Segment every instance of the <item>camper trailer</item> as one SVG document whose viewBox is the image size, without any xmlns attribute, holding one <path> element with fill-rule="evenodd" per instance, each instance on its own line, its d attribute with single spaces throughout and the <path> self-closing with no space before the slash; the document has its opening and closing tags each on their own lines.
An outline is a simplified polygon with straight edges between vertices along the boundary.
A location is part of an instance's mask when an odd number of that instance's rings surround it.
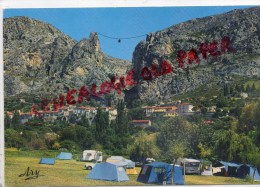
<svg viewBox="0 0 260 187">
<path fill-rule="evenodd" d="M 85 168 L 89 170 L 90 170 L 94 167 L 95 163 L 99 163 L 102 162 L 103 159 L 102 152 L 94 150 L 87 150 L 83 151 L 83 153 L 81 161 L 88 162 L 85 164 Z"/>
<path fill-rule="evenodd" d="M 200 174 L 201 172 L 201 162 L 199 160 L 193 159 L 183 158 L 185 159 L 179 159 L 177 160 L 177 164 L 183 166 L 185 165 L 185 174 Z"/>
</svg>

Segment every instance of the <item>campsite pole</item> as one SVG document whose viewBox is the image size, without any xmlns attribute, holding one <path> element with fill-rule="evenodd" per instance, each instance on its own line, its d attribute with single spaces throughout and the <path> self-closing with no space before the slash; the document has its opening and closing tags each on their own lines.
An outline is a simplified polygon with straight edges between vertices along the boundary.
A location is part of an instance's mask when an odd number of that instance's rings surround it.
<svg viewBox="0 0 260 187">
<path fill-rule="evenodd" d="M 172 171 L 171 182 L 173 186 L 174 183 L 174 171 L 175 159 L 173 159 L 173 166 Z"/>
<path fill-rule="evenodd" d="M 184 160 L 183 169 L 184 175 L 183 173 L 184 177 L 184 182 L 185 180 L 185 162 Z"/>
<path fill-rule="evenodd" d="M 255 177 L 256 171 L 257 168 L 254 169 L 253 177 L 252 184 L 254 184 Z"/>
</svg>

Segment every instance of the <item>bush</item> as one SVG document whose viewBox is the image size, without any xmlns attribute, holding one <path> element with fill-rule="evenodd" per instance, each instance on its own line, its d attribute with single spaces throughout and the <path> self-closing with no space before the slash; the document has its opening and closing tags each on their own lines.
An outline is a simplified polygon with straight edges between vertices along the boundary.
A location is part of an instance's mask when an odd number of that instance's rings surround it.
<svg viewBox="0 0 260 187">
<path fill-rule="evenodd" d="M 248 175 L 247 175 L 245 179 L 246 182 L 253 183 L 254 181 L 252 177 Z"/>
<path fill-rule="evenodd" d="M 80 150 L 79 146 L 73 141 L 69 140 L 65 140 L 60 143 L 61 147 L 61 148 L 65 148 L 70 151 L 73 151 Z"/>
<path fill-rule="evenodd" d="M 22 147 L 18 150 L 21 151 L 32 151 L 33 150 L 32 147 Z"/>
<path fill-rule="evenodd" d="M 47 149 L 46 145 L 45 145 L 44 141 L 38 138 L 39 139 L 33 139 L 31 143 L 32 143 L 33 148 L 36 150 L 43 150 Z"/>
</svg>

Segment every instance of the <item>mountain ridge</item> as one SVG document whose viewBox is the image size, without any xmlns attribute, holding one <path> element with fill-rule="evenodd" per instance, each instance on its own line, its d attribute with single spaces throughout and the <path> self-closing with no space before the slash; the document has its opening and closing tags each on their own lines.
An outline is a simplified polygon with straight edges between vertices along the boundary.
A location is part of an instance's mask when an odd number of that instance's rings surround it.
<svg viewBox="0 0 260 187">
<path fill-rule="evenodd" d="M 148 35 L 146 39 L 142 41 L 137 45 L 133 54 L 133 64 L 136 71 L 135 78 L 137 81 L 141 81 L 141 71 L 143 67 L 150 67 L 154 64 L 160 66 L 163 59 L 170 60 L 175 70 L 174 74 L 164 76 L 149 82 L 143 82 L 130 90 L 126 95 L 126 101 L 129 103 L 134 100 L 139 100 L 143 102 L 158 102 L 161 100 L 166 100 L 172 98 L 178 94 L 193 90 L 204 84 L 210 86 L 218 84 L 222 85 L 226 82 L 232 82 L 232 76 L 237 75 L 247 77 L 260 76 L 260 25 L 259 21 L 260 15 L 260 7 L 254 7 L 254 8 L 234 10 L 223 14 L 190 20 L 167 28 Z M 223 53 L 216 57 L 209 57 L 205 60 L 200 52 L 200 44 L 217 42 L 218 49 L 221 49 L 220 43 L 225 36 L 230 38 L 231 47 L 235 49 L 235 52 Z M 200 63 L 199 65 L 195 63 L 187 65 L 187 57 L 184 68 L 179 68 L 178 54 L 181 49 L 187 53 L 194 48 L 197 50 Z"/>
<path fill-rule="evenodd" d="M 58 93 L 64 93 L 69 89 L 78 88 L 84 85 L 90 86 L 93 83 L 100 83 L 110 79 L 110 74 L 124 74 L 131 65 L 130 61 L 114 58 L 105 54 L 101 49 L 97 33 L 91 33 L 88 39 L 84 38 L 77 42 L 59 30 L 47 23 L 26 17 L 17 17 L 4 19 L 4 54 L 5 96 L 13 96 L 22 93 L 30 93 L 44 95 L 54 95 Z M 115 64 L 121 64 L 116 67 Z"/>
</svg>

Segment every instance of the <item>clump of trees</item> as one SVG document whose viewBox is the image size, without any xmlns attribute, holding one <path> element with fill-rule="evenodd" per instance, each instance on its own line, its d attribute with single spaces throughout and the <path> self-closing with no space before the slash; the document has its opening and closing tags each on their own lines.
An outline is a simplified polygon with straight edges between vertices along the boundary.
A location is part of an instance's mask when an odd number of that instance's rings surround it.
<svg viewBox="0 0 260 187">
<path fill-rule="evenodd" d="M 84 114 L 78 120 L 75 116 L 70 118 L 68 123 L 62 117 L 50 124 L 37 117 L 30 120 L 24 125 L 20 124 L 19 114 L 16 111 L 12 120 L 6 113 L 5 118 L 6 129 L 5 127 L 5 135 L 6 147 L 13 147 L 39 150 L 40 149 L 57 149 L 64 148 L 71 151 L 81 151 L 87 149 L 95 149 L 97 148 L 111 154 L 128 154 L 128 145 L 133 141 L 129 132 L 129 118 L 126 111 L 125 105 L 123 101 L 118 101 L 117 107 L 118 115 L 114 121 L 109 121 L 109 114 L 99 108 L 97 110 L 97 115 L 96 115 L 92 125 L 90 125 L 88 120 Z"/>
</svg>

